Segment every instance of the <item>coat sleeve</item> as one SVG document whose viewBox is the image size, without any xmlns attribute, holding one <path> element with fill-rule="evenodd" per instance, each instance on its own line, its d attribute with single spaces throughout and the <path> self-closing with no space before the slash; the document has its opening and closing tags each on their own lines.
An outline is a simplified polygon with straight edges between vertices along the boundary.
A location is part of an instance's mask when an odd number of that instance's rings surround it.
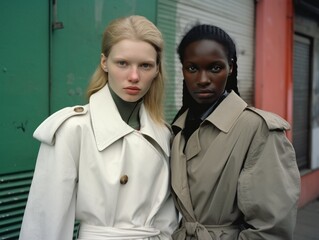
<svg viewBox="0 0 319 240">
<path fill-rule="evenodd" d="M 238 188 L 238 205 L 244 216 L 244 220 L 247 225 L 246 229 L 241 232 L 238 238 L 242 240 L 255 239 L 290 240 L 293 236 L 294 227 L 296 222 L 297 206 L 300 190 L 300 176 L 293 147 L 286 137 L 283 129 L 277 128 L 269 129 L 266 124 L 261 124 L 254 137 L 239 179 Z"/>
<path fill-rule="evenodd" d="M 76 162 L 79 152 L 79 147 L 76 140 L 78 137 L 76 131 L 71 132 L 67 123 L 59 128 L 55 134 L 55 144 L 50 144 L 42 142 L 40 148 L 37 160 L 34 174 L 20 233 L 20 240 L 59 240 L 63 239 L 68 240 L 72 240 L 75 217 L 75 206 L 76 192 L 77 170 Z M 51 131 L 44 126 L 42 131 Z"/>
<path fill-rule="evenodd" d="M 161 231 L 159 238 L 163 240 L 166 239 L 164 240 L 172 239 L 171 236 L 173 232 L 174 232 L 178 225 L 178 213 L 176 208 L 175 207 L 172 196 L 170 193 L 169 195 L 162 207 L 159 210 L 156 216 L 155 215 L 154 226 L 157 228 Z"/>
</svg>

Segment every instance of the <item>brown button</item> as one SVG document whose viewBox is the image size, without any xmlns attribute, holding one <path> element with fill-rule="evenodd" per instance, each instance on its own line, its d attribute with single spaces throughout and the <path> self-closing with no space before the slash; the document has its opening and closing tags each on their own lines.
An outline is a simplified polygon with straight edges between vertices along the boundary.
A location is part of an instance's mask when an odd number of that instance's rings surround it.
<svg viewBox="0 0 319 240">
<path fill-rule="evenodd" d="M 123 175 L 122 177 L 121 175 L 120 182 L 120 183 L 124 185 L 125 184 L 128 182 L 128 176 L 127 175 Z"/>
<path fill-rule="evenodd" d="M 80 113 L 78 112 L 83 112 L 84 110 L 84 108 L 82 107 L 76 107 L 75 106 L 74 111 Z"/>
</svg>

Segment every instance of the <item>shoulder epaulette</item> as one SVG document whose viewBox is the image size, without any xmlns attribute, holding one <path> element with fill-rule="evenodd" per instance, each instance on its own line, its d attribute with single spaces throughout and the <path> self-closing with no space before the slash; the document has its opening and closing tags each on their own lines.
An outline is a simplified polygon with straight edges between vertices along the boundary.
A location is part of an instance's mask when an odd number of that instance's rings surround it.
<svg viewBox="0 0 319 240">
<path fill-rule="evenodd" d="M 275 129 L 284 130 L 289 130 L 290 128 L 290 124 L 285 120 L 276 114 L 252 107 L 248 107 L 247 109 L 252 111 L 254 112 L 263 118 L 267 125 L 270 131 L 271 130 L 277 130 Z"/>
<path fill-rule="evenodd" d="M 55 139 L 55 134 L 56 132 L 63 123 L 68 119 L 74 116 L 87 114 L 88 108 L 87 106 L 76 106 L 72 107 L 67 107 L 60 110 L 56 112 L 43 121 L 35 131 L 33 135 L 33 137 L 40 141 L 50 145 L 54 145 Z"/>
</svg>

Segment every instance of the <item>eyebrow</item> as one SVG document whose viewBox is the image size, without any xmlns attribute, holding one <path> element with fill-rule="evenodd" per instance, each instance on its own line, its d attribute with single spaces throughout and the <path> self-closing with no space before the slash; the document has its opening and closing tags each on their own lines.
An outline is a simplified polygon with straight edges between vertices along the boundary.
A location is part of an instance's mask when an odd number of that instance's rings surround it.
<svg viewBox="0 0 319 240">
<path fill-rule="evenodd" d="M 141 59 L 136 62 L 143 63 L 151 63 L 155 64 L 156 62 L 156 60 L 150 59 Z M 131 60 L 130 58 L 122 57 L 114 57 L 112 58 L 116 61 L 131 61 Z M 135 59 L 134 61 L 136 61 Z"/>
<path fill-rule="evenodd" d="M 223 59 L 216 59 L 212 61 L 209 61 L 208 65 L 209 64 L 213 64 L 217 63 L 226 64 L 228 63 L 228 61 Z M 194 62 L 191 58 L 191 60 L 187 60 L 183 61 L 182 65 L 183 63 L 183 65 L 185 64 L 189 64 L 198 65 L 198 64 L 195 60 Z"/>
</svg>

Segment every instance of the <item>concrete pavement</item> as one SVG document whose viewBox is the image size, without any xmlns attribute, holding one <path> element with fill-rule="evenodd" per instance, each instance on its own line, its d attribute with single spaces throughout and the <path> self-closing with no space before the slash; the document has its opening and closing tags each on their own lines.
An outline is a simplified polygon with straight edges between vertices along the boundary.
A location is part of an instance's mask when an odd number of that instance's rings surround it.
<svg viewBox="0 0 319 240">
<path fill-rule="evenodd" d="M 303 207 L 298 210 L 297 221 L 294 237 L 294 240 L 319 240 L 319 198 Z"/>
</svg>

